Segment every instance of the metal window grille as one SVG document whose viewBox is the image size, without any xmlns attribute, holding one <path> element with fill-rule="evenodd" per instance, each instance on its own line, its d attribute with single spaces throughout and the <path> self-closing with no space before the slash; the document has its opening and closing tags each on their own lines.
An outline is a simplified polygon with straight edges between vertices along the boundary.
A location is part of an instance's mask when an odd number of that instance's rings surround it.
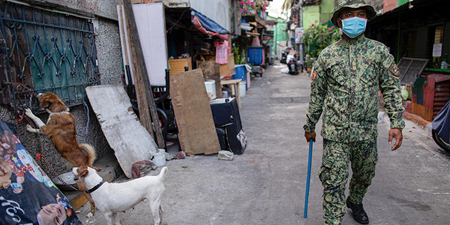
<svg viewBox="0 0 450 225">
<path fill-rule="evenodd" d="M 93 25 L 90 18 L 85 18 L 68 13 L 35 7 L 27 4 L 21 4 L 10 2 L 4 2 L 1 6 L 0 19 L 1 33 L 0 42 L 7 73 L 0 77 L 3 85 L 7 91 L 7 97 L 3 96 L 2 101 L 11 104 L 17 110 L 35 106 L 35 101 L 32 97 L 34 93 L 52 92 L 60 97 L 67 106 L 80 105 L 86 97 L 85 87 L 99 84 L 99 75 Z"/>
</svg>

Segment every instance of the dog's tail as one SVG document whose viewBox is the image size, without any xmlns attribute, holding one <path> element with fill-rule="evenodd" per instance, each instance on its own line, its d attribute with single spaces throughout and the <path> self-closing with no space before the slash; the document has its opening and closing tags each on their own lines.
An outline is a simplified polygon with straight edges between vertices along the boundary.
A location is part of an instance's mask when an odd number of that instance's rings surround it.
<svg viewBox="0 0 450 225">
<path fill-rule="evenodd" d="M 166 173 L 167 173 L 168 169 L 167 167 L 163 167 L 162 170 L 161 169 L 159 176 L 158 174 L 158 179 L 161 181 L 163 181 Z"/>
<path fill-rule="evenodd" d="M 88 156 L 88 160 L 89 166 L 92 166 L 96 158 L 96 154 L 95 150 L 91 145 L 84 143 L 83 144 L 79 144 L 79 146 L 82 150 L 86 151 Z"/>
</svg>

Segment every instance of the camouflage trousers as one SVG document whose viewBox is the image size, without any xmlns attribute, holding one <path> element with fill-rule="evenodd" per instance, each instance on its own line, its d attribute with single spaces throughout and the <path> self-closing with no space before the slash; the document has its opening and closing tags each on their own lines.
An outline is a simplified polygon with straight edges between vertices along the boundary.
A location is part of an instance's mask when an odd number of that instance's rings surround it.
<svg viewBox="0 0 450 225">
<path fill-rule="evenodd" d="M 372 139 L 349 143 L 344 143 L 332 141 L 324 139 L 324 144 L 322 164 L 318 174 L 324 188 L 323 198 L 324 224 L 329 225 L 341 224 L 341 221 L 346 212 L 345 195 L 345 190 L 349 175 L 349 167 L 350 161 L 353 174 L 350 182 L 349 193 L 348 197 L 350 201 L 356 204 L 362 203 L 365 194 L 371 183 L 372 179 L 375 175 L 375 168 L 378 158 L 376 137 Z"/>
</svg>

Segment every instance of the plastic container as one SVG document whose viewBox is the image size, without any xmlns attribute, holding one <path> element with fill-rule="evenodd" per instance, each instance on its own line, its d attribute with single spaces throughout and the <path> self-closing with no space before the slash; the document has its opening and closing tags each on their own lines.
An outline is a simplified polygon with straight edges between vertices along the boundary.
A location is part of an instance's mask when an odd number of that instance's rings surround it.
<svg viewBox="0 0 450 225">
<path fill-rule="evenodd" d="M 252 65 L 261 65 L 263 61 L 263 50 L 261 46 L 250 46 L 248 52 L 249 59 L 249 63 Z"/>
<path fill-rule="evenodd" d="M 246 92 L 247 86 L 246 81 L 242 81 L 240 82 L 239 83 L 239 91 L 240 97 L 244 97 L 246 96 Z"/>
<path fill-rule="evenodd" d="M 166 165 L 166 161 L 165 150 L 163 149 L 158 149 L 158 152 L 153 154 L 153 157 L 151 161 L 156 165 L 156 166 L 161 167 Z"/>
<path fill-rule="evenodd" d="M 205 83 L 206 91 L 212 93 L 213 97 L 214 100 L 217 97 L 216 94 L 215 80 L 207 80 L 203 83 Z"/>
<path fill-rule="evenodd" d="M 241 80 L 246 81 L 246 71 L 247 73 L 245 66 L 243 65 L 237 65 L 236 64 L 235 69 L 236 74 L 232 75 L 233 79 L 243 79 Z"/>
<path fill-rule="evenodd" d="M 224 98 L 228 98 L 229 96 L 228 91 L 222 91 L 222 97 Z"/>
</svg>

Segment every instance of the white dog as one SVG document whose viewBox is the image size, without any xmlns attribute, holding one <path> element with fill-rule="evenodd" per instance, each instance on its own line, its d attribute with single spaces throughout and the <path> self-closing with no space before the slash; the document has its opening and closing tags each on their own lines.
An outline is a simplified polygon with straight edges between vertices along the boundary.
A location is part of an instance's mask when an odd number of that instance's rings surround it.
<svg viewBox="0 0 450 225">
<path fill-rule="evenodd" d="M 119 225 L 120 221 L 117 213 L 129 209 L 145 199 L 149 201 L 150 206 L 153 216 L 155 225 L 159 225 L 161 221 L 161 217 L 160 213 L 162 212 L 161 201 L 162 196 L 165 189 L 163 182 L 165 174 L 167 173 L 167 167 L 162 168 L 160 174 L 156 176 L 146 176 L 122 183 L 113 183 L 103 182 L 103 179 L 97 174 L 96 170 L 89 167 L 80 170 L 78 167 L 73 167 L 72 172 L 76 179 L 80 179 L 85 184 L 95 203 L 96 208 L 103 213 L 109 225 Z"/>
</svg>

